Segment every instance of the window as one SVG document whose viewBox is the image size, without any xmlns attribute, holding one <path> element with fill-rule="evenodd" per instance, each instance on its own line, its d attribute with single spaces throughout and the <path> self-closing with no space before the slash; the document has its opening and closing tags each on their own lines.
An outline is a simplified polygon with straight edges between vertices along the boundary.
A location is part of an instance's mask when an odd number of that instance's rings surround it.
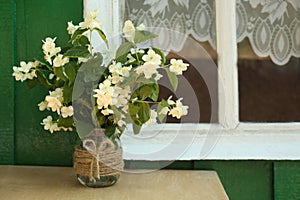
<svg viewBox="0 0 300 200">
<path fill-rule="evenodd" d="M 143 15 L 137 12 L 132 14 L 135 18 L 158 26 L 163 23 L 171 28 L 179 24 L 176 28 L 185 28 L 181 30 L 192 36 L 202 44 L 205 42 L 217 50 L 218 59 L 217 94 L 217 108 L 218 123 L 163 124 L 150 128 L 137 138 L 126 135 L 123 138 L 125 159 L 148 160 L 160 160 L 223 159 L 300 159 L 299 147 L 300 141 L 300 123 L 291 121 L 298 121 L 299 111 L 293 116 L 288 114 L 285 120 L 272 119 L 268 120 L 251 118 L 247 112 L 253 111 L 257 103 L 245 109 L 249 92 L 246 87 L 248 73 L 247 68 L 248 61 L 242 56 L 251 56 L 255 62 L 272 62 L 275 68 L 265 66 L 263 70 L 270 76 L 278 65 L 291 65 L 292 70 L 299 68 L 300 32 L 300 6 L 298 2 L 292 0 L 273 2 L 269 7 L 258 0 L 236 0 L 225 1 L 221 0 L 209 1 L 205 0 L 197 1 L 166 1 L 149 3 L 149 1 L 139 0 L 132 0 L 128 1 L 116 0 L 108 2 L 104 0 L 85 1 L 85 12 L 98 8 L 101 14 L 100 18 L 109 25 L 104 27 L 111 35 L 120 33 L 123 17 L 127 13 L 128 17 L 131 11 L 126 10 L 131 2 L 142 4 L 150 9 L 152 14 L 156 12 L 161 15 L 167 15 L 166 10 L 170 9 L 168 3 L 178 4 L 177 16 L 173 17 L 173 21 L 169 22 L 160 18 L 150 20 L 146 18 L 142 19 Z M 200 31 L 207 25 L 205 19 L 213 20 L 215 32 L 211 28 L 209 34 Z M 191 9 L 198 11 L 195 15 L 187 16 L 180 9 L 186 10 Z M 197 18 L 201 29 L 191 25 Z M 261 12 L 259 20 L 254 17 L 257 10 Z M 269 30 L 276 30 L 276 34 L 269 36 Z M 279 23 L 273 27 L 270 23 L 275 21 Z M 284 71 L 293 75 L 295 71 Z M 275 19 L 266 19 L 272 15 Z M 211 57 L 216 57 L 215 53 L 211 53 Z M 188 6 L 189 3 L 199 5 Z M 290 116 L 296 120 L 289 120 Z M 272 41 L 266 42 L 270 37 Z M 255 75 L 255 80 L 260 81 Z M 254 51 L 248 49 L 253 47 Z M 141 149 L 146 149 L 142 153 Z M 155 136 L 151 134 L 155 132 Z"/>
</svg>

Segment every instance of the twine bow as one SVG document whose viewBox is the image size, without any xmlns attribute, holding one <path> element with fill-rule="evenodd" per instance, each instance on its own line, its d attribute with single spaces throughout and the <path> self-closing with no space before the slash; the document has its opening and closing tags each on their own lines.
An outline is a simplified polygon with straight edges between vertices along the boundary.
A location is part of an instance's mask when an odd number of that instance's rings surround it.
<svg viewBox="0 0 300 200">
<path fill-rule="evenodd" d="M 91 139 L 85 139 L 83 142 L 83 147 L 87 149 L 93 156 L 94 157 L 92 160 L 90 167 L 90 178 L 93 178 L 93 165 L 95 158 L 96 160 L 97 171 L 96 176 L 99 180 L 100 178 L 100 172 L 99 174 L 100 168 L 99 162 L 100 160 L 100 154 L 106 152 L 113 151 L 114 149 L 114 143 L 110 140 L 104 140 L 102 141 L 97 145 L 95 141 Z"/>
</svg>

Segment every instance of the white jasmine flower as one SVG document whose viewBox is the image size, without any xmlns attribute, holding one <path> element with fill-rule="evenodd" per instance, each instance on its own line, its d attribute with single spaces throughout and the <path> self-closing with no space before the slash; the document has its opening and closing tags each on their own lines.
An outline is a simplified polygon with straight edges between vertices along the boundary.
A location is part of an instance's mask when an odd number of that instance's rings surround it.
<svg viewBox="0 0 300 200">
<path fill-rule="evenodd" d="M 114 87 L 111 86 L 111 81 L 110 81 L 106 79 L 106 80 L 99 84 L 99 89 L 95 89 L 94 92 L 97 93 L 93 95 L 97 100 L 97 105 L 99 109 L 106 108 L 108 108 L 109 105 L 112 105 L 113 99 L 112 97 L 114 93 Z"/>
<path fill-rule="evenodd" d="M 111 81 L 107 79 L 103 81 L 104 82 L 99 84 L 99 89 L 96 89 L 95 92 L 101 94 L 103 94 L 108 93 L 112 95 L 114 91 L 114 89 L 111 85 Z"/>
<path fill-rule="evenodd" d="M 170 71 L 176 74 L 177 75 L 182 75 L 182 72 L 187 70 L 187 67 L 190 65 L 186 63 L 182 63 L 184 62 L 180 59 L 178 60 L 174 59 L 171 59 L 170 64 L 171 62 Z"/>
<path fill-rule="evenodd" d="M 73 116 L 73 107 L 71 106 L 65 107 L 67 106 L 63 106 L 61 109 L 61 114 L 63 118 L 65 118 Z"/>
<path fill-rule="evenodd" d="M 176 106 L 170 110 L 169 115 L 172 115 L 172 117 L 177 117 L 175 118 L 180 119 L 182 116 L 187 115 L 188 111 L 187 113 L 188 106 L 184 106 L 181 102 L 182 98 L 178 99 L 176 102 Z"/>
<path fill-rule="evenodd" d="M 138 25 L 136 29 L 140 31 L 144 31 L 146 27 L 145 26 L 143 23 L 139 25 L 139 27 Z"/>
<path fill-rule="evenodd" d="M 146 52 L 142 49 L 136 48 L 131 48 L 130 50 L 131 54 L 134 54 L 139 53 L 143 54 Z"/>
<path fill-rule="evenodd" d="M 54 56 L 52 55 L 50 55 L 46 52 L 44 52 L 45 56 L 44 57 L 45 60 L 52 65 L 52 59 L 50 59 Z"/>
<path fill-rule="evenodd" d="M 52 73 L 51 74 L 50 72 L 49 77 L 50 80 L 54 78 L 55 75 Z"/>
<path fill-rule="evenodd" d="M 48 104 L 47 103 L 47 107 L 51 109 L 54 112 L 58 112 L 56 113 L 60 114 L 60 108 L 62 107 L 62 103 L 61 102 L 58 98 L 50 96 L 46 96 L 45 100 L 46 100 Z"/>
<path fill-rule="evenodd" d="M 111 82 L 113 84 L 118 84 L 118 83 L 123 81 L 124 80 L 119 74 L 113 73 L 115 74 L 111 74 L 113 75 L 108 77 L 108 78 Z"/>
<path fill-rule="evenodd" d="M 12 76 L 14 76 L 16 81 L 21 81 L 22 83 L 25 79 L 26 81 L 25 75 L 26 74 L 24 74 L 20 71 L 19 67 L 14 66 L 13 69 L 14 72 L 13 72 Z"/>
<path fill-rule="evenodd" d="M 61 129 L 59 128 L 57 123 L 52 123 L 52 124 L 49 129 L 49 130 L 52 134 L 54 131 L 58 131 Z"/>
<path fill-rule="evenodd" d="M 154 77 L 155 81 L 161 80 L 160 79 L 164 76 L 162 75 L 158 73 L 157 72 L 155 79 Z"/>
<path fill-rule="evenodd" d="M 32 70 L 31 72 L 26 74 L 26 78 L 29 79 L 34 79 L 32 78 L 37 77 L 36 72 L 36 70 Z"/>
<path fill-rule="evenodd" d="M 59 99 L 59 100 L 62 104 L 63 100 L 63 89 L 61 88 L 57 88 L 53 91 L 50 91 L 49 93 L 51 97 L 55 97 L 55 98 Z"/>
<path fill-rule="evenodd" d="M 169 96 L 168 100 L 167 98 L 167 103 L 170 105 L 174 105 L 175 103 L 172 99 L 171 101 L 172 96 Z"/>
<path fill-rule="evenodd" d="M 38 104 L 39 108 L 40 111 L 44 111 L 47 107 L 48 104 L 47 101 L 43 101 Z"/>
<path fill-rule="evenodd" d="M 21 68 L 20 66 L 20 71 L 25 72 L 23 73 L 28 73 L 29 72 L 31 68 L 33 63 L 32 62 L 28 62 L 28 64 L 25 63 L 27 62 L 21 61 L 20 64 Z"/>
<path fill-rule="evenodd" d="M 64 65 L 69 62 L 69 58 L 65 57 L 64 59 L 62 54 L 58 54 L 54 59 L 53 62 L 53 66 L 55 67 L 59 67 Z"/>
<path fill-rule="evenodd" d="M 45 55 L 47 55 L 51 57 L 51 56 L 55 55 L 61 51 L 61 48 L 59 47 L 55 47 L 55 42 L 56 38 L 53 38 L 53 39 L 49 37 L 48 36 L 45 40 L 44 42 L 43 40 L 44 45 L 43 43 L 42 48 L 43 50 Z"/>
<path fill-rule="evenodd" d="M 101 28 L 103 24 L 103 22 L 99 20 L 96 19 L 98 15 L 98 11 L 93 11 L 89 13 L 88 14 L 85 19 L 84 22 L 79 23 L 79 27 L 81 27 L 83 29 L 91 29 L 91 30 L 96 28 L 101 29 Z"/>
<path fill-rule="evenodd" d="M 107 115 L 113 114 L 114 113 L 113 110 L 107 108 L 103 110 L 101 110 L 101 113 L 106 116 Z"/>
<path fill-rule="evenodd" d="M 119 75 L 127 77 L 129 76 L 129 73 L 132 68 L 132 66 L 126 67 L 122 67 L 122 65 L 119 61 L 118 63 L 112 62 L 114 63 L 110 65 L 109 68 L 110 73 L 112 73 L 112 76 L 117 76 Z M 111 83 L 116 84 L 119 82 L 123 80 L 117 80 L 119 81 L 113 81 L 115 82 L 111 81 L 113 82 Z M 119 79 L 118 77 L 115 78 Z"/>
<path fill-rule="evenodd" d="M 44 125 L 44 129 L 47 130 L 49 130 L 51 125 L 52 125 L 52 116 L 48 116 L 44 119 L 43 120 L 41 124 L 42 125 Z"/>
<path fill-rule="evenodd" d="M 163 107 L 159 113 L 159 115 L 167 115 L 170 110 L 168 107 L 164 107 L 164 109 Z"/>
<path fill-rule="evenodd" d="M 80 63 L 84 63 L 88 61 L 88 58 L 79 57 L 78 60 L 79 65 Z"/>
<path fill-rule="evenodd" d="M 68 128 L 61 126 L 63 127 L 59 127 L 60 130 L 67 131 L 72 131 L 73 130 L 72 127 L 68 127 Z"/>
<path fill-rule="evenodd" d="M 130 63 L 135 61 L 136 59 L 130 54 L 128 54 L 127 57 L 129 60 L 126 62 Z"/>
<path fill-rule="evenodd" d="M 43 119 L 43 123 L 42 121 L 41 125 L 44 125 L 44 130 L 49 130 L 52 134 L 54 131 L 58 131 L 59 129 L 57 123 L 53 122 L 52 116 L 47 116 L 47 118 Z"/>
<path fill-rule="evenodd" d="M 130 92 L 130 88 L 131 87 L 127 86 L 124 88 L 122 88 L 115 86 L 114 90 L 113 101 L 113 105 L 115 105 L 117 107 L 123 106 L 127 104 L 128 102 L 128 100 L 130 96 L 131 90 Z"/>
<path fill-rule="evenodd" d="M 111 73 L 115 73 L 119 74 L 120 69 L 121 71 L 122 65 L 119 61 L 118 63 L 112 62 L 114 63 L 110 65 L 109 68 L 109 72 Z"/>
<path fill-rule="evenodd" d="M 128 104 L 127 104 L 121 109 L 124 113 L 128 113 Z"/>
<path fill-rule="evenodd" d="M 67 29 L 68 33 L 68 34 L 73 35 L 74 33 L 79 27 L 78 25 L 73 25 L 72 21 L 71 21 L 67 23 L 68 25 Z"/>
<path fill-rule="evenodd" d="M 135 32 L 135 28 L 132 22 L 133 21 L 128 20 L 126 21 L 125 21 L 123 29 L 124 37 L 130 42 L 134 43 Z"/>
<path fill-rule="evenodd" d="M 154 52 L 151 48 L 149 51 L 148 49 L 147 55 L 143 55 L 142 59 L 146 62 L 149 62 L 154 64 L 155 65 L 160 65 L 161 63 L 161 57 L 160 55 L 155 53 L 155 50 Z"/>
<path fill-rule="evenodd" d="M 34 79 L 32 78 L 37 77 L 35 68 L 39 65 L 39 62 L 37 61 L 33 62 L 29 62 L 27 63 L 23 61 L 20 62 L 20 67 L 16 67 L 16 66 L 13 67 L 13 71 L 14 71 L 12 75 L 14 76 L 17 81 L 22 81 L 29 79 Z"/>
<path fill-rule="evenodd" d="M 121 70 L 121 75 L 125 77 L 129 77 L 131 69 L 132 69 L 132 66 L 128 66 L 130 67 L 122 67 Z"/>
<path fill-rule="evenodd" d="M 159 67 L 159 66 L 154 64 L 150 62 L 146 62 L 146 63 L 143 64 L 145 65 L 140 66 L 135 69 L 136 73 L 139 74 L 143 73 L 144 74 L 146 79 L 150 79 L 151 78 L 153 74 L 157 74 L 158 73 L 157 70 Z"/>
<path fill-rule="evenodd" d="M 107 108 L 108 108 L 109 105 L 112 105 L 112 95 L 108 93 L 104 94 L 100 94 L 98 93 L 94 95 L 95 98 L 96 96 L 98 109 Z"/>
<path fill-rule="evenodd" d="M 157 112 L 153 110 L 150 110 L 150 119 L 144 124 L 149 125 L 151 125 L 157 123 L 157 119 L 156 121 L 157 116 Z"/>
<path fill-rule="evenodd" d="M 118 120 L 117 125 L 120 127 L 126 126 L 126 122 L 123 120 Z"/>
</svg>

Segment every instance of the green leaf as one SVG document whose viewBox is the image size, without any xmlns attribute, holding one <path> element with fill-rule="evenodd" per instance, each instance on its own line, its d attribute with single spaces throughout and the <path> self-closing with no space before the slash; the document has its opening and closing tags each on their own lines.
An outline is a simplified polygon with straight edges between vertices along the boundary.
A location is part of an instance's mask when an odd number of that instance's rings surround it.
<svg viewBox="0 0 300 200">
<path fill-rule="evenodd" d="M 116 128 L 116 127 L 117 126 L 114 125 L 110 126 L 106 128 L 105 129 L 105 135 L 109 138 L 114 135 Z"/>
<path fill-rule="evenodd" d="M 37 85 L 39 83 L 38 78 L 34 78 L 32 79 L 28 79 L 26 80 L 28 88 L 31 89 Z"/>
<path fill-rule="evenodd" d="M 77 29 L 73 34 L 71 37 L 72 38 L 68 41 L 73 42 L 81 37 L 88 29 Z"/>
<path fill-rule="evenodd" d="M 80 46 L 76 46 L 74 47 L 73 47 L 67 50 L 65 54 L 64 53 L 64 57 L 76 58 L 80 57 L 87 58 L 90 54 L 87 48 L 87 47 Z"/>
<path fill-rule="evenodd" d="M 134 42 L 136 43 L 140 43 L 154 38 L 158 36 L 148 31 L 142 31 L 136 30 L 135 35 Z"/>
<path fill-rule="evenodd" d="M 88 38 L 84 35 L 83 35 L 78 39 L 78 43 L 82 46 L 86 46 L 90 44 L 90 42 Z"/>
<path fill-rule="evenodd" d="M 65 71 L 65 75 L 66 74 L 69 81 L 69 86 L 70 86 L 74 83 L 76 76 L 76 72 L 75 67 L 76 67 L 75 63 L 71 62 L 67 63 L 64 67 Z"/>
<path fill-rule="evenodd" d="M 157 109 L 158 120 L 161 122 L 163 121 L 166 116 L 167 115 L 161 114 L 160 113 L 163 108 L 170 106 L 169 105 L 166 100 L 162 99 L 162 101 L 158 104 Z"/>
<path fill-rule="evenodd" d="M 162 64 L 165 64 L 166 60 L 165 54 L 160 50 L 157 48 L 152 47 L 153 50 L 156 54 L 160 55 L 162 60 L 161 59 Z"/>
<path fill-rule="evenodd" d="M 37 70 L 36 69 L 37 78 L 40 84 L 46 87 L 47 88 L 51 88 L 52 86 L 48 81 L 44 74 Z"/>
<path fill-rule="evenodd" d="M 70 85 L 65 84 L 63 88 L 63 93 L 64 103 L 68 103 L 72 102 L 72 93 L 73 87 L 69 86 Z"/>
<path fill-rule="evenodd" d="M 167 73 L 167 75 L 172 86 L 175 92 L 177 89 L 178 83 L 178 79 L 175 73 L 171 72 L 170 71 L 168 68 L 165 68 L 165 69 Z"/>
<path fill-rule="evenodd" d="M 139 110 L 139 109 L 138 105 L 136 105 L 133 103 L 129 103 L 129 109 L 128 107 L 129 111 L 129 112 L 132 118 L 134 115 L 133 121 L 135 119 L 137 114 Z"/>
<path fill-rule="evenodd" d="M 108 48 L 108 42 L 106 36 L 102 30 L 97 28 L 93 29 L 97 31 L 99 35 L 106 44 Z"/>
<path fill-rule="evenodd" d="M 159 88 L 158 84 L 154 83 L 146 84 L 143 83 L 143 85 L 134 91 L 134 92 L 131 97 L 132 99 L 138 97 L 138 99 L 143 100 L 148 99 L 146 98 L 150 98 L 154 101 L 157 101 L 159 92 Z"/>
<path fill-rule="evenodd" d="M 159 92 L 159 85 L 157 84 L 152 84 L 150 85 L 152 90 L 152 94 L 149 96 L 153 101 L 157 101 L 158 100 Z"/>
<path fill-rule="evenodd" d="M 119 48 L 117 49 L 116 56 L 116 60 L 117 62 L 121 62 L 123 60 L 127 58 L 128 53 L 129 53 L 131 48 L 133 47 L 132 43 L 127 42 L 122 44 L 121 44 Z"/>
<path fill-rule="evenodd" d="M 141 125 L 138 125 L 134 123 L 132 124 L 133 128 L 134 134 L 139 134 L 140 131 L 142 127 Z"/>
<path fill-rule="evenodd" d="M 123 117 L 121 117 L 122 114 L 120 110 L 121 109 L 119 109 L 115 106 L 111 106 L 111 110 L 113 110 L 114 114 L 116 119 L 119 120 Z"/>
<path fill-rule="evenodd" d="M 66 128 L 71 127 L 73 126 L 74 120 L 73 122 L 73 117 L 63 118 L 61 115 L 58 120 L 58 126 L 62 126 Z"/>
<path fill-rule="evenodd" d="M 62 80 L 65 81 L 67 80 L 67 78 L 64 74 L 64 68 L 62 67 L 54 67 L 53 70 L 54 74 Z"/>
<path fill-rule="evenodd" d="M 138 114 L 139 119 L 143 124 L 149 120 L 150 118 L 150 107 L 148 103 L 139 103 L 139 109 L 140 107 Z"/>
</svg>

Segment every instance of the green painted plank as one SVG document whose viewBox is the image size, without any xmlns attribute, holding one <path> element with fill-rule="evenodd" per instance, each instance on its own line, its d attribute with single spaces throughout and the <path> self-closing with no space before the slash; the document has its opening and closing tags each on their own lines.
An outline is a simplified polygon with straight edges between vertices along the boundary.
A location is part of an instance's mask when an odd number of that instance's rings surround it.
<svg viewBox="0 0 300 200">
<path fill-rule="evenodd" d="M 195 169 L 211 170 L 215 170 L 218 174 L 225 190 L 230 199 L 231 200 L 273 200 L 273 166 L 271 161 L 195 161 Z"/>
<path fill-rule="evenodd" d="M 76 133 L 71 133 L 63 132 L 51 134 L 43 129 L 40 123 L 47 113 L 38 111 L 37 104 L 42 101 L 48 91 L 42 87 L 38 87 L 31 90 L 28 90 L 26 85 L 18 82 L 15 88 L 16 113 L 15 120 L 16 127 L 15 140 L 15 160 L 16 164 L 25 165 L 44 165 L 67 166 L 72 165 L 72 155 L 74 146 L 80 142 Z M 66 45 L 69 37 L 66 30 L 68 21 L 72 21 L 76 23 L 80 22 L 83 17 L 83 0 L 53 0 L 49 1 L 45 0 L 17 0 L 17 58 L 18 62 L 24 60 L 29 61 L 35 58 L 43 58 L 41 49 L 42 41 L 47 37 L 57 37 L 57 45 L 62 46 Z"/>
<path fill-rule="evenodd" d="M 131 160 L 126 160 L 125 163 L 125 168 L 132 169 L 167 169 L 186 170 L 192 170 L 194 167 L 194 162 L 192 161 L 145 161 L 137 160 L 133 161 Z"/>
<path fill-rule="evenodd" d="M 1 15 L 0 22 L 0 42 L 1 46 L 0 57 L 1 60 L 0 65 L 0 106 L 1 104 L 0 113 L 0 164 L 14 164 L 14 84 L 12 74 L 12 66 L 15 62 L 15 29 L 15 0 L 0 0 L 0 11 Z"/>
<path fill-rule="evenodd" d="M 279 161 L 274 163 L 274 186 L 275 200 L 300 200 L 300 161 Z"/>
</svg>

